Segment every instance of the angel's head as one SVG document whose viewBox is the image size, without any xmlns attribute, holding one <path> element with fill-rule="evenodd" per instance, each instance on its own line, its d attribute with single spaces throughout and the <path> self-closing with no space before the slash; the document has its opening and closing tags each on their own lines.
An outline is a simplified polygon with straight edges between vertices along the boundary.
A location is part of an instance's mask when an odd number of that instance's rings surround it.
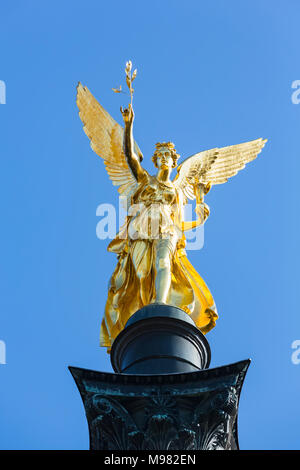
<svg viewBox="0 0 300 470">
<path fill-rule="evenodd" d="M 179 156 L 176 151 L 174 144 L 171 142 L 156 143 L 156 149 L 153 155 L 152 160 L 156 168 L 160 169 L 165 168 L 169 168 L 170 170 L 176 167 Z"/>
</svg>

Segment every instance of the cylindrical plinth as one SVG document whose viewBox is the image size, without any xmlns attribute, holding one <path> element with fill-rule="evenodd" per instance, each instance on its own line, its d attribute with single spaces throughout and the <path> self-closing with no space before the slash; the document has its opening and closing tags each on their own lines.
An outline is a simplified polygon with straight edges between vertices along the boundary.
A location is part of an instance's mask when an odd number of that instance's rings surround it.
<svg viewBox="0 0 300 470">
<path fill-rule="evenodd" d="M 155 303 L 144 307 L 133 315 L 126 324 L 124 330 L 116 337 L 111 350 L 111 361 L 115 372 L 130 374 L 163 374 L 193 372 L 209 367 L 211 355 L 209 345 L 205 337 L 199 330 L 189 315 L 179 308 L 164 304 Z"/>
</svg>

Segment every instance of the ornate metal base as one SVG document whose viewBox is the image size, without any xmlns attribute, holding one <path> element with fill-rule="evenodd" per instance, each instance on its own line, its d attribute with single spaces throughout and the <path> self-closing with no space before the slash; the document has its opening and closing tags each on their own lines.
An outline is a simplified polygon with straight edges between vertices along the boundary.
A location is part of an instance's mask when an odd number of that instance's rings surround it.
<svg viewBox="0 0 300 470">
<path fill-rule="evenodd" d="M 117 374 L 97 372 L 79 368 L 69 367 L 79 389 L 84 404 L 89 427 L 90 439 L 90 448 L 96 450 L 220 450 L 224 449 L 233 450 L 238 449 L 237 423 L 238 403 L 242 386 L 250 361 L 247 360 L 217 368 L 182 374 L 150 375 Z"/>
<path fill-rule="evenodd" d="M 111 352 L 111 359 L 115 374 L 98 372 L 73 367 L 69 367 L 78 387 L 85 407 L 90 433 L 90 448 L 96 450 L 189 450 L 238 449 L 237 424 L 238 402 L 244 378 L 250 362 L 249 360 L 213 369 L 206 369 L 210 361 L 210 347 L 205 337 L 198 329 L 188 314 L 178 308 L 163 304 L 152 304 L 136 312 L 129 320 L 124 329 L 115 340 Z"/>
</svg>

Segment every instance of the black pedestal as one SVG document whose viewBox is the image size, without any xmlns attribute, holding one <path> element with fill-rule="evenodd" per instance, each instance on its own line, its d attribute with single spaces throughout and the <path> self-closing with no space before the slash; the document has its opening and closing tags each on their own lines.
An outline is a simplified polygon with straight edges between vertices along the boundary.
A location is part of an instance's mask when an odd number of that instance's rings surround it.
<svg viewBox="0 0 300 470">
<path fill-rule="evenodd" d="M 181 372 L 192 372 L 207 368 L 211 358 L 210 347 L 205 337 L 198 329 L 189 315 L 177 307 L 156 303 L 147 306 L 136 312 L 129 320 L 124 329 L 114 341 L 111 352 L 111 361 L 115 372 L 133 374 L 161 374 Z"/>
<path fill-rule="evenodd" d="M 150 304 L 133 315 L 113 344 L 111 354 L 112 366 L 117 373 L 105 373 L 69 367 L 79 389 L 85 407 L 90 433 L 90 448 L 101 450 L 205 450 L 238 449 L 237 420 L 239 398 L 242 386 L 250 361 L 248 360 L 213 369 L 206 369 L 210 361 L 210 349 L 207 341 L 187 314 L 178 308 L 161 304 Z"/>
</svg>

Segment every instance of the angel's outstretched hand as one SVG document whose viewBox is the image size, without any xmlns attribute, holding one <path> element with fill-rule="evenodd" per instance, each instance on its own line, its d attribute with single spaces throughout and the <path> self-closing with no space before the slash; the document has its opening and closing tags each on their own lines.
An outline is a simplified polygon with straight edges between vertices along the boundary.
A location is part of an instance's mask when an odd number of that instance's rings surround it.
<svg viewBox="0 0 300 470">
<path fill-rule="evenodd" d="M 209 190 L 210 192 L 211 186 L 212 186 L 210 182 L 209 182 L 205 185 L 204 189 L 204 193 L 205 195 L 208 194 Z"/>
<path fill-rule="evenodd" d="M 122 105 L 120 108 L 121 114 L 122 112 L 123 119 L 125 124 L 132 124 L 134 119 L 134 113 L 131 103 L 130 105 L 129 103 L 128 108 L 123 109 Z"/>
<path fill-rule="evenodd" d="M 208 205 L 205 203 L 198 203 L 196 206 L 195 211 L 202 222 L 203 224 L 210 214 L 210 210 Z"/>
</svg>

